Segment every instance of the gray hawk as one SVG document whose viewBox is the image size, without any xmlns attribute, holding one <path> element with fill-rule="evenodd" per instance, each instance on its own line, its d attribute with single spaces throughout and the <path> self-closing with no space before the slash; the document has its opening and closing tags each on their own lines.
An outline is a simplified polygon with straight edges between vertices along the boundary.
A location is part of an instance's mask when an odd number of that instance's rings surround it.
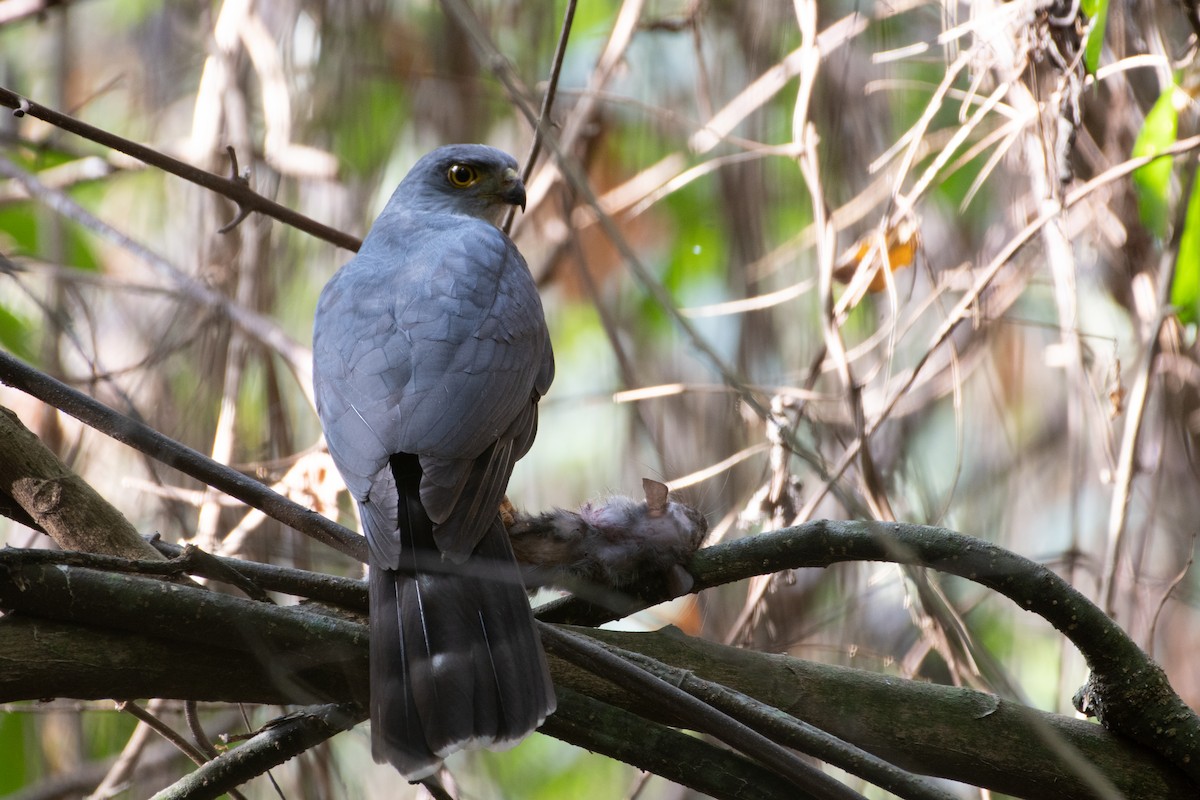
<svg viewBox="0 0 1200 800">
<path fill-rule="evenodd" d="M 510 746 L 538 727 L 555 708 L 555 696 L 520 574 L 498 512 L 515 462 L 528 451 L 536 433 L 539 400 L 552 384 L 554 362 L 542 306 L 528 267 L 514 244 L 496 225 L 508 205 L 525 206 L 525 190 L 511 155 L 484 145 L 451 145 L 421 157 L 399 185 L 367 235 L 358 254 L 335 274 L 320 294 L 313 329 L 314 385 L 318 411 L 329 451 L 358 507 L 370 551 L 370 710 L 373 758 L 390 763 L 412 782 L 434 773 L 448 754 L 464 748 Z"/>
</svg>

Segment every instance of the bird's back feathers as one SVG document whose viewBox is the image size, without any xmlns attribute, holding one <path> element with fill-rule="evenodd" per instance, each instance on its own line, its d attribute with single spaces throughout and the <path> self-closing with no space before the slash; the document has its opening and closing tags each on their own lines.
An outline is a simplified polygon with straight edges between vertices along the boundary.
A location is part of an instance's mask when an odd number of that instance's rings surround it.
<svg viewBox="0 0 1200 800">
<path fill-rule="evenodd" d="M 505 203 L 525 202 L 512 157 L 483 146 L 455 146 L 434 151 L 416 164 L 393 195 L 356 256 L 330 280 L 319 299 L 314 327 L 314 389 L 329 450 L 359 508 L 371 555 L 371 657 L 373 753 L 413 779 L 429 773 L 446 753 L 464 746 L 505 744 L 530 732 L 554 709 L 553 691 L 528 604 L 498 510 L 515 462 L 528 450 L 537 429 L 537 403 L 554 378 L 553 358 L 540 300 L 528 268 L 513 243 L 491 223 Z M 447 178 L 460 165 L 475 181 L 459 188 Z M 465 564 L 463 574 L 446 574 L 446 564 Z"/>
</svg>

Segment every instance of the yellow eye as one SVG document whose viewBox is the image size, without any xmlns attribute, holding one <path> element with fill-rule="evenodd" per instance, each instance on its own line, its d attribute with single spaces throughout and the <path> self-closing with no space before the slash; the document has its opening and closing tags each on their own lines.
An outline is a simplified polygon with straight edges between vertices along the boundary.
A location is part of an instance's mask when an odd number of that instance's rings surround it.
<svg viewBox="0 0 1200 800">
<path fill-rule="evenodd" d="M 476 183 L 479 179 L 479 173 L 475 168 L 469 165 L 460 163 L 451 165 L 447 172 L 447 178 L 452 186 L 459 188 L 466 188 Z"/>
</svg>

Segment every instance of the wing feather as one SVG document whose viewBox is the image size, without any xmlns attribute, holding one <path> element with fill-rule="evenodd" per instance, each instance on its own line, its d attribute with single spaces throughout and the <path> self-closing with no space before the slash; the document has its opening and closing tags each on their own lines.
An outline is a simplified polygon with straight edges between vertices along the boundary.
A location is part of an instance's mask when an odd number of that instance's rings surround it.
<svg viewBox="0 0 1200 800">
<path fill-rule="evenodd" d="M 378 506 L 392 486 L 386 465 L 391 454 L 416 453 L 430 466 L 421 491 L 432 520 L 456 528 L 437 539 L 463 558 L 487 528 L 491 510 L 498 506 L 516 459 L 527 451 L 536 427 L 536 402 L 553 378 L 553 360 L 537 291 L 523 259 L 510 240 L 487 222 L 457 217 L 445 226 L 421 224 L 405 230 L 401 220 L 393 220 L 385 246 L 366 247 L 328 283 L 319 301 L 314 336 L 314 367 L 318 407 L 333 457 L 357 501 L 374 503 L 368 534 L 396 538 L 381 516 L 395 510 Z M 374 544 L 381 561 L 394 563 L 398 542 Z M 468 509 L 456 512 L 459 502 L 470 494 Z"/>
</svg>

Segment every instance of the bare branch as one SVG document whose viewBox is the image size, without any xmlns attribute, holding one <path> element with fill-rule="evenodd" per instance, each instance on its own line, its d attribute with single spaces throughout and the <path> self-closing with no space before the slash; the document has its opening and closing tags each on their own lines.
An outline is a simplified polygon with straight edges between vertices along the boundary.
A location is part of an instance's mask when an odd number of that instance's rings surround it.
<svg viewBox="0 0 1200 800">
<path fill-rule="evenodd" d="M 258 212 L 347 250 L 356 251 L 361 244 L 361 240 L 302 215 L 253 191 L 247 183 L 222 177 L 179 160 L 146 146 L 128 140 L 35 103 L 4 87 L 0 87 L 0 104 L 48 123 L 54 126 L 125 154 L 224 196 L 242 208 Z"/>
<path fill-rule="evenodd" d="M 337 523 L 311 511 L 276 493 L 259 482 L 211 459 L 192 449 L 163 435 L 141 422 L 128 417 L 44 374 L 0 350 L 0 381 L 40 399 L 103 433 L 236 498 L 303 533 L 359 561 L 366 561 L 365 540 Z"/>
<path fill-rule="evenodd" d="M 367 716 L 363 710 L 350 704 L 329 704 L 302 709 L 272 722 L 248 741 L 211 760 L 170 787 L 154 795 L 154 800 L 202 800 L 218 798 L 225 794 L 235 794 L 235 788 L 361 722 Z"/>
</svg>

